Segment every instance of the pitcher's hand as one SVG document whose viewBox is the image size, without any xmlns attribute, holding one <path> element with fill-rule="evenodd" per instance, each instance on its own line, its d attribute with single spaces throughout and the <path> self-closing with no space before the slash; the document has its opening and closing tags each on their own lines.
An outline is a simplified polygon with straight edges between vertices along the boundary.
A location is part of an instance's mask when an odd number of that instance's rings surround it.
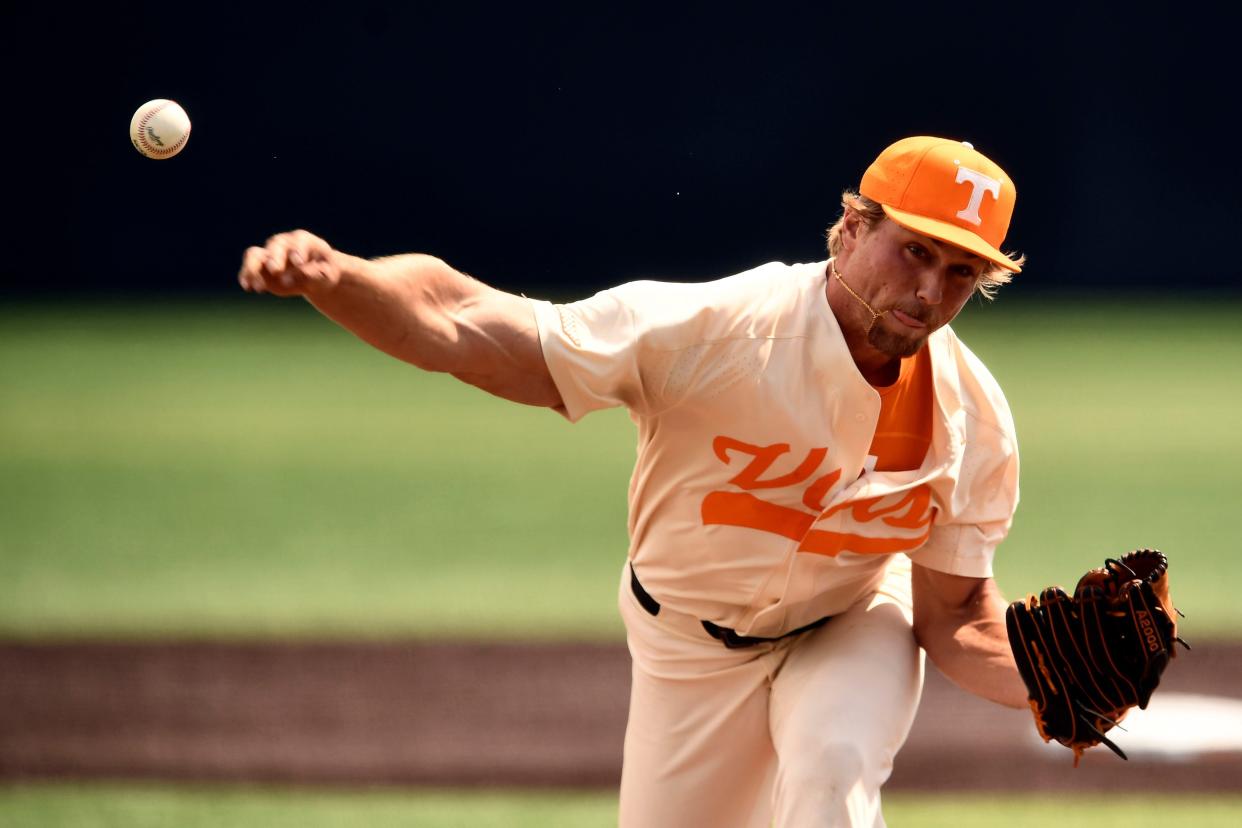
<svg viewBox="0 0 1242 828">
<path fill-rule="evenodd" d="M 296 230 L 271 236 L 263 247 L 253 246 L 246 250 L 238 277 L 239 284 L 246 291 L 260 293 L 267 292 L 279 296 L 295 296 L 328 289 L 336 285 L 340 278 L 339 254 L 324 240 L 304 230 Z"/>
</svg>

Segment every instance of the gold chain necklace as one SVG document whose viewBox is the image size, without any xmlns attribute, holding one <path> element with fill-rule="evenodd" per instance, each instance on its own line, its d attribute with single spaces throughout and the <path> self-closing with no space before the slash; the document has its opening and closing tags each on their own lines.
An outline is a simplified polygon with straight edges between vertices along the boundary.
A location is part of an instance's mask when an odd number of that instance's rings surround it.
<svg viewBox="0 0 1242 828">
<path fill-rule="evenodd" d="M 871 319 L 866 329 L 868 334 L 878 319 L 888 311 L 877 312 L 856 292 L 844 281 L 837 270 L 834 258 L 829 259 L 829 269 L 831 273 L 850 295 L 854 297 L 871 315 Z"/>
</svg>

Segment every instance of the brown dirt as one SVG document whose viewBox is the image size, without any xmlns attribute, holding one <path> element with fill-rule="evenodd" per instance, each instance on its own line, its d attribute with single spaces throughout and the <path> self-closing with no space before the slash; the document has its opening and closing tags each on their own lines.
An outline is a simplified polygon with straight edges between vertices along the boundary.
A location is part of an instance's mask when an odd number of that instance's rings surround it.
<svg viewBox="0 0 1242 828">
<path fill-rule="evenodd" d="M 615 644 L 359 643 L 52 643 L 0 642 L 0 779 L 105 778 L 328 784 L 614 786 L 618 780 L 629 679 L 628 654 Z M 1175 791 L 1235 789 L 1242 774 L 1242 752 L 1200 761 L 1119 760 L 1103 750 L 1092 751 L 1075 771 L 1069 753 L 1058 746 L 1031 749 L 1029 714 L 998 707 L 964 694 L 930 668 L 922 708 L 888 789 L 1119 790 Z M 1169 668 L 1163 688 L 1242 698 L 1242 644 L 1205 643 Z"/>
</svg>

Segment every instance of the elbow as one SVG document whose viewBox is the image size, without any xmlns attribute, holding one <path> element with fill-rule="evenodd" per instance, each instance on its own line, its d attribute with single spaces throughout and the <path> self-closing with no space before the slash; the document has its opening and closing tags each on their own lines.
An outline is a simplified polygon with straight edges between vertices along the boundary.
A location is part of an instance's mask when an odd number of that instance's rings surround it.
<svg viewBox="0 0 1242 828">
<path fill-rule="evenodd" d="M 924 650 L 932 650 L 936 631 L 943 623 L 943 617 L 938 619 L 926 613 L 920 613 L 916 612 L 912 624 L 912 633 L 917 644 Z"/>
<path fill-rule="evenodd" d="M 912 624 L 912 632 L 915 640 L 918 645 L 926 650 L 925 642 L 927 638 L 927 622 L 916 615 Z"/>
<path fill-rule="evenodd" d="M 968 588 L 943 592 L 921 591 L 913 605 L 912 631 L 918 645 L 930 653 L 946 643 L 955 641 L 961 630 L 979 621 L 986 611 L 989 581 L 980 580 L 969 584 Z M 959 581 L 958 586 L 967 586 Z"/>
</svg>

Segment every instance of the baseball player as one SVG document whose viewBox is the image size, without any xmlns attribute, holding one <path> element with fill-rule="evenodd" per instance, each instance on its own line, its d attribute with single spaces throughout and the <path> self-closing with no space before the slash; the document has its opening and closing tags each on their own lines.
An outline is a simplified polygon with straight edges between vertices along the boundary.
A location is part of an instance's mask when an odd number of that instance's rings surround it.
<svg viewBox="0 0 1242 828">
<path fill-rule="evenodd" d="M 566 305 L 533 300 L 492 289 L 431 256 L 414 254 L 374 260 L 353 258 L 303 230 L 282 234 L 246 251 L 238 280 L 246 290 L 307 298 L 319 310 L 380 350 L 427 370 L 444 372 L 509 400 L 553 409 L 572 422 L 597 409 L 625 405 L 637 426 L 640 440 L 629 492 L 629 550 L 618 589 L 634 669 L 620 799 L 621 826 L 883 826 L 879 794 L 912 722 L 921 692 L 924 651 L 959 686 L 998 703 L 1025 709 L 1028 698 L 1005 635 L 1005 602 L 991 578 L 994 551 L 1008 531 L 1018 499 L 1018 458 L 1013 422 L 998 383 L 948 326 L 971 295 L 996 291 L 1023 263 L 1000 251 L 1015 204 L 1015 187 L 1001 168 L 965 142 L 914 136 L 886 148 L 842 200 L 842 215 L 829 232 L 829 260 L 795 265 L 773 263 L 702 285 L 636 281 Z"/>
</svg>

